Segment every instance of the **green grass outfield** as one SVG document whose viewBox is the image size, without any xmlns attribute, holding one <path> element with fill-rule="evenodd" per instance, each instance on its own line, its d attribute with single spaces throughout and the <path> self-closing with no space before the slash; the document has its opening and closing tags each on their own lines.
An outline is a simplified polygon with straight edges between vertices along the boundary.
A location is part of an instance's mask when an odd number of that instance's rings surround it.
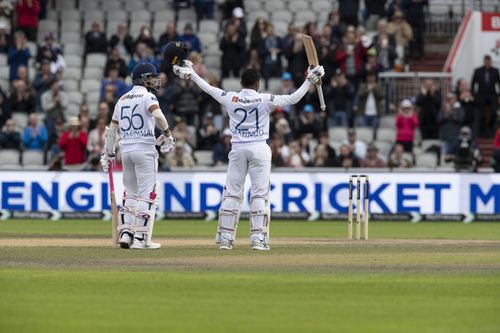
<svg viewBox="0 0 500 333">
<path fill-rule="evenodd" d="M 347 224 L 338 222 L 291 222 L 272 221 L 272 250 L 268 252 L 250 251 L 248 244 L 248 222 L 241 221 L 237 246 L 231 251 L 220 251 L 212 244 L 216 223 L 197 221 L 160 221 L 155 227 L 155 237 L 164 245 L 159 251 L 139 251 L 112 249 L 109 245 L 110 223 L 99 221 L 0 221 L 0 332 L 344 332 L 499 332 L 500 325 L 500 223 L 424 223 L 370 222 L 370 241 L 345 241 Z"/>
</svg>

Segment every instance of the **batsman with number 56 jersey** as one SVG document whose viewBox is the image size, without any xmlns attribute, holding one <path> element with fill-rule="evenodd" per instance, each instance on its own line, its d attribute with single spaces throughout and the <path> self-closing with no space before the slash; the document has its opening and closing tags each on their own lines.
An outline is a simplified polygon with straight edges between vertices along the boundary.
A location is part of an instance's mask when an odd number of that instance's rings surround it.
<svg viewBox="0 0 500 333">
<path fill-rule="evenodd" d="M 123 168 L 123 180 L 125 189 L 120 214 L 118 242 L 122 248 L 145 249 L 155 249 L 160 248 L 160 244 L 151 241 L 156 210 L 159 200 L 159 184 L 157 180 L 157 165 L 158 155 L 155 146 L 159 146 L 161 152 L 169 152 L 174 148 L 175 140 L 171 135 L 167 121 L 160 109 L 157 99 L 153 93 L 159 89 L 160 81 L 155 66 L 149 63 L 140 63 L 132 70 L 133 89 L 119 98 L 115 107 L 111 122 L 105 131 L 105 148 L 100 161 L 106 173 L 115 155 L 115 146 L 117 133 L 119 129 L 121 139 L 120 146 Z M 161 129 L 162 133 L 159 137 L 155 138 L 155 124 Z"/>
<path fill-rule="evenodd" d="M 291 95 L 273 95 L 259 92 L 260 73 L 252 69 L 245 69 L 241 76 L 241 83 L 242 89 L 238 92 L 227 92 L 210 85 L 194 72 L 189 61 L 185 60 L 173 66 L 174 73 L 182 79 L 190 79 L 226 108 L 230 119 L 229 126 L 232 133 L 232 148 L 229 154 L 229 163 L 227 171 L 226 184 L 223 193 L 219 215 L 216 243 L 223 250 L 230 250 L 234 243 L 241 207 L 244 197 L 243 191 L 246 175 L 249 174 L 251 182 L 250 197 L 250 208 L 251 248 L 255 250 L 269 250 L 270 204 L 269 200 L 271 161 L 271 150 L 266 141 L 269 136 L 269 115 L 272 108 L 278 106 L 282 107 L 295 104 L 305 95 L 311 84 L 318 84 L 325 71 L 321 65 L 309 70 L 307 78 L 301 86 Z"/>
</svg>

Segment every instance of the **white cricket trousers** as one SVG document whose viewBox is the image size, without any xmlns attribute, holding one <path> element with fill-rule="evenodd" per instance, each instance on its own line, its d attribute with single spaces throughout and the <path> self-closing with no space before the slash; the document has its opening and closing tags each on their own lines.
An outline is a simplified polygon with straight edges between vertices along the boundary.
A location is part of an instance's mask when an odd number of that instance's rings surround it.
<svg viewBox="0 0 500 333">
<path fill-rule="evenodd" d="M 270 175 L 271 169 L 271 159 L 272 155 L 270 147 L 264 142 L 252 144 L 235 144 L 229 154 L 229 162 L 226 179 L 226 191 L 229 196 L 238 197 L 242 197 L 246 175 L 249 174 L 251 183 L 250 197 L 258 196 L 263 197 L 268 196 L 269 190 Z"/>
<path fill-rule="evenodd" d="M 131 151 L 129 152 L 122 153 L 123 177 L 123 182 L 127 196 L 149 199 L 151 194 L 154 190 L 155 184 L 157 180 L 157 171 L 158 155 L 156 151 Z"/>
</svg>

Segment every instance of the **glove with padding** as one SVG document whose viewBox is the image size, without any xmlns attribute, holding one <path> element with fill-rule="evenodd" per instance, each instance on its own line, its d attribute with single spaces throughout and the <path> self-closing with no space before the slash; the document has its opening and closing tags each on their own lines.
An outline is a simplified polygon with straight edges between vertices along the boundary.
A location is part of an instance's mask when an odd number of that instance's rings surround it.
<svg viewBox="0 0 500 333">
<path fill-rule="evenodd" d="M 191 77 L 194 73 L 194 71 L 192 67 L 193 63 L 192 62 L 188 60 L 184 60 L 182 66 L 176 65 L 173 66 L 173 71 L 175 75 L 182 79 L 190 79 Z"/>
<path fill-rule="evenodd" d="M 163 134 L 161 134 L 156 140 L 156 145 L 159 146 L 161 154 L 162 153 L 167 153 L 173 150 L 174 150 L 175 146 L 176 140 L 172 135 L 168 136 L 168 137 Z"/>
<path fill-rule="evenodd" d="M 321 78 L 324 76 L 325 72 L 323 66 L 319 65 L 313 68 L 308 68 L 308 73 L 307 78 L 313 85 L 321 84 Z"/>
<path fill-rule="evenodd" d="M 115 158 L 115 155 L 113 154 L 111 155 L 106 153 L 102 153 L 100 160 L 100 161 L 103 171 L 107 173 L 112 162 Z"/>
</svg>

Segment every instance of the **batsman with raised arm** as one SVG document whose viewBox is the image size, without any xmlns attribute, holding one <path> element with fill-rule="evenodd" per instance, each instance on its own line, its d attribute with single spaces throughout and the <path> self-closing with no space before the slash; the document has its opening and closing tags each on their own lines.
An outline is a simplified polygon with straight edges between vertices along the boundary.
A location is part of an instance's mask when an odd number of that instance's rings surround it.
<svg viewBox="0 0 500 333">
<path fill-rule="evenodd" d="M 135 66 L 132 72 L 132 80 L 134 85 L 131 91 L 121 96 L 115 107 L 111 122 L 105 131 L 105 147 L 101 159 L 102 168 L 106 173 L 115 155 L 115 146 L 118 128 L 121 136 L 120 146 L 123 168 L 123 180 L 125 189 L 122 205 L 120 209 L 120 220 L 118 224 L 118 242 L 122 248 L 145 249 L 155 249 L 160 248 L 160 244 L 151 241 L 156 210 L 159 200 L 159 183 L 157 182 L 158 156 L 155 146 L 159 146 L 161 152 L 165 153 L 171 151 L 175 145 L 175 140 L 171 135 L 167 121 L 160 109 L 157 99 L 153 93 L 159 89 L 160 81 L 155 66 L 149 63 L 142 63 Z M 155 125 L 161 129 L 162 133 L 159 137 L 155 138 Z"/>
<path fill-rule="evenodd" d="M 234 243 L 241 207 L 244 197 L 243 189 L 247 172 L 251 181 L 250 208 L 251 248 L 255 250 L 269 250 L 270 204 L 269 200 L 271 161 L 271 150 L 266 141 L 269 136 L 269 114 L 273 107 L 281 107 L 295 104 L 306 94 L 311 84 L 318 84 L 325 72 L 321 65 L 308 70 L 307 78 L 301 86 L 291 95 L 273 95 L 259 92 L 260 73 L 252 69 L 245 69 L 241 76 L 241 92 L 227 92 L 210 85 L 193 71 L 191 62 L 170 57 L 166 54 L 168 60 L 172 59 L 174 73 L 182 79 L 190 79 L 194 82 L 204 91 L 226 107 L 230 119 L 229 126 L 232 133 L 232 149 L 229 155 L 229 163 L 227 171 L 226 184 L 223 193 L 219 215 L 216 243 L 222 251 L 231 249 Z"/>
</svg>

